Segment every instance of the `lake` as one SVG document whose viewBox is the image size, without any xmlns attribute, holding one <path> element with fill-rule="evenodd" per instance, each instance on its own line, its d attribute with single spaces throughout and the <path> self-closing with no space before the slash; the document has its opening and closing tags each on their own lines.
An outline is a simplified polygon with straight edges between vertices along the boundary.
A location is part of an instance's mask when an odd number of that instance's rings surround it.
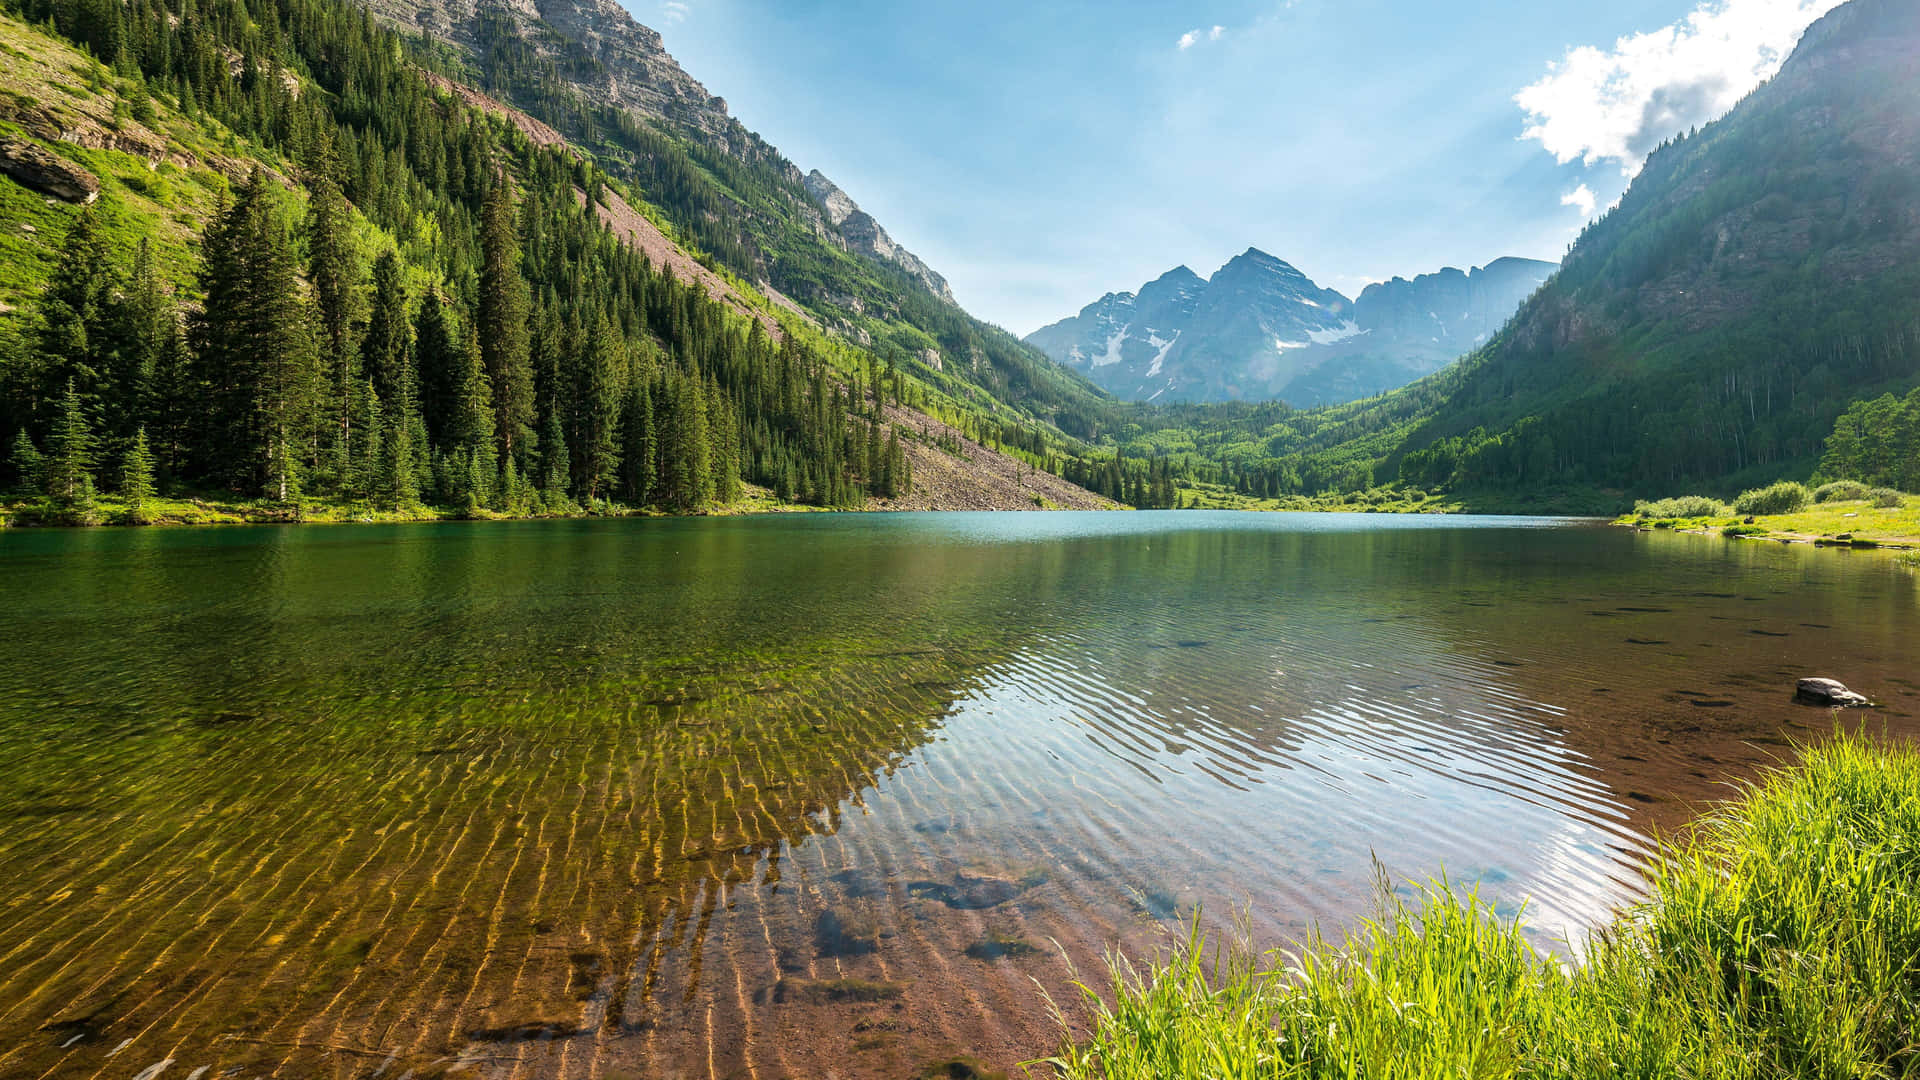
<svg viewBox="0 0 1920 1080">
<path fill-rule="evenodd" d="M 1350 926 L 1380 903 L 1377 885 L 1445 875 L 1526 916 L 1542 946 L 1561 947 L 1633 897 L 1647 842 L 1835 721 L 1790 701 L 1796 677 L 1835 676 L 1888 706 L 1847 721 L 1908 735 L 1920 713 L 1920 589 L 1913 574 L 1876 555 L 1527 519 L 1170 512 L 902 515 L 0 533 L 0 1076 L 328 1076 L 907 1077 L 960 1053 L 1002 1069 L 1051 1051 L 1059 1036 L 1042 988 L 1073 1012 L 1072 971 L 1095 976 L 1105 949 L 1149 953 L 1199 911 L 1210 928 L 1243 922 L 1266 947 Z"/>
</svg>

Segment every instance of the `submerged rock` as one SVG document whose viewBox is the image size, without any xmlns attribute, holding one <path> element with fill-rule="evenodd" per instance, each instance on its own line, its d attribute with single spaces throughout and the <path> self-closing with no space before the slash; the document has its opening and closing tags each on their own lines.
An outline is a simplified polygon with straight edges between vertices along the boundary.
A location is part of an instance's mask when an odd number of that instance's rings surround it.
<svg viewBox="0 0 1920 1080">
<path fill-rule="evenodd" d="M 1800 700 L 1821 705 L 1839 708 L 1872 707 L 1873 703 L 1867 698 L 1850 690 L 1843 684 L 1835 680 L 1824 678 L 1804 678 L 1797 683 L 1796 697 Z"/>
</svg>

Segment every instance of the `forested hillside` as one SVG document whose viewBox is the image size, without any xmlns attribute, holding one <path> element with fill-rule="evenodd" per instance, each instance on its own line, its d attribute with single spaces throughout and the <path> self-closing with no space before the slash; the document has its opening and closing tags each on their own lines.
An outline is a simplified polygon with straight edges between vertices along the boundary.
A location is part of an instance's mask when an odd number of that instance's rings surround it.
<svg viewBox="0 0 1920 1080">
<path fill-rule="evenodd" d="M 967 421 L 963 404 L 872 354 L 839 347 L 742 287 L 726 291 L 731 307 L 603 226 L 609 205 L 646 204 L 592 161 L 505 110 L 480 108 L 360 8 L 330 0 L 97 3 L 20 0 L 0 26 L 9 57 L 0 116 L 5 272 L 0 289 L 0 487 L 43 490 L 65 516 L 86 521 L 95 489 L 113 489 L 135 506 L 158 487 L 290 501 L 303 493 L 358 498 L 395 508 L 423 501 L 516 514 L 619 504 L 685 511 L 736 497 L 744 480 L 786 500 L 841 507 L 910 490 L 909 438 L 924 461 L 941 429 L 885 422 L 888 409 L 912 403 Z"/>
<path fill-rule="evenodd" d="M 1781 72 L 1720 121 L 1659 148 L 1616 209 L 1585 231 L 1558 273 L 1493 344 L 1409 396 L 1432 398 L 1433 406 L 1376 465 L 1376 475 L 1426 485 L 1530 487 L 1570 482 L 1650 493 L 1703 485 L 1725 487 L 1813 471 L 1836 418 L 1856 399 L 1914 386 L 1920 372 L 1920 8 L 1903 0 L 1854 0 L 1813 25 Z"/>
</svg>

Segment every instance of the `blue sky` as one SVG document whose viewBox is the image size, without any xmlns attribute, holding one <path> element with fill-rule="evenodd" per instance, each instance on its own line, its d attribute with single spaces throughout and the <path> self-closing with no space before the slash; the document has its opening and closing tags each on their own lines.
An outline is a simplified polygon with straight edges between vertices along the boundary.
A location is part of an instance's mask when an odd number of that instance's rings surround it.
<svg viewBox="0 0 1920 1080">
<path fill-rule="evenodd" d="M 691 73 L 800 167 L 823 170 L 902 242 L 947 276 L 968 310 L 1023 334 L 1184 262 L 1204 276 L 1250 245 L 1287 259 L 1322 284 L 1354 296 L 1367 282 L 1517 255 L 1557 259 L 1580 226 L 1619 196 L 1650 144 L 1720 113 L 1773 69 L 1805 25 L 1839 0 L 1500 0 L 1447 4 L 1423 0 L 833 0 L 623 0 Z"/>
</svg>

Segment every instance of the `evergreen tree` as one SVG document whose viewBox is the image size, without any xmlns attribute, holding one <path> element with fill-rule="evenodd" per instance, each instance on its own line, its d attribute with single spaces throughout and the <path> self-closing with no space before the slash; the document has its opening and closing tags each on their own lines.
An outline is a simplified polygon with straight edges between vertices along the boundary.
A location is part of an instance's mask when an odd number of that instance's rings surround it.
<svg viewBox="0 0 1920 1080">
<path fill-rule="evenodd" d="M 464 434 L 465 414 L 463 410 L 470 376 L 466 342 L 454 326 L 448 303 L 437 290 L 429 290 L 423 299 L 416 319 L 415 348 L 418 387 L 418 407 L 425 421 L 428 445 L 434 450 L 444 452 L 458 445 Z M 492 407 L 490 393 L 488 399 L 488 432 L 491 437 Z"/>
<path fill-rule="evenodd" d="M 648 380 L 642 377 L 633 379 L 623 419 L 622 479 L 624 498 L 635 507 L 648 505 L 653 490 L 656 450 L 653 403 Z"/>
<path fill-rule="evenodd" d="M 47 467 L 49 493 L 66 505 L 79 505 L 91 494 L 96 449 L 94 437 L 74 381 L 70 380 L 62 397 L 50 439 Z"/>
<path fill-rule="evenodd" d="M 193 326 L 196 356 L 209 392 L 206 404 L 214 414 L 199 447 L 209 471 L 241 489 L 251 488 L 281 502 L 298 495 L 301 478 L 300 459 L 316 396 L 315 362 L 309 310 L 300 290 L 298 271 L 284 213 L 271 181 L 257 167 L 237 201 L 208 227 L 201 281 L 208 300 Z"/>
<path fill-rule="evenodd" d="M 70 385 L 90 412 L 99 412 L 110 392 L 110 383 L 119 344 L 115 295 L 121 284 L 99 224 L 96 208 L 89 204 L 75 216 L 61 249 L 61 256 L 39 299 L 37 343 L 43 369 L 42 392 L 48 404 L 57 400 Z"/>
<path fill-rule="evenodd" d="M 357 325 L 364 305 L 359 290 L 361 273 L 358 253 L 351 232 L 350 207 L 328 169 L 322 167 L 310 177 L 311 197 L 307 212 L 308 271 L 320 344 L 328 363 L 332 395 L 330 409 L 333 418 L 332 449 L 337 471 L 344 475 L 357 459 L 354 447 L 354 403 L 361 390 Z"/>
<path fill-rule="evenodd" d="M 481 236 L 483 258 L 478 322 L 483 359 L 492 386 L 496 445 L 502 455 L 512 455 L 524 429 L 535 421 L 533 380 L 530 368 L 528 327 L 530 304 L 528 289 L 519 267 L 521 253 L 509 181 L 503 176 L 497 178 L 484 206 Z"/>
<path fill-rule="evenodd" d="M 620 457 L 620 376 L 625 367 L 624 347 L 611 324 L 602 312 L 589 334 L 583 365 L 579 401 L 578 449 L 582 467 L 578 482 L 582 496 L 589 504 L 608 494 L 617 476 Z"/>
<path fill-rule="evenodd" d="M 124 442 L 134 430 L 144 426 L 141 420 L 166 413 L 173 403 L 164 399 L 174 388 L 168 384 L 179 372 L 162 369 L 181 359 L 178 313 L 158 270 L 149 239 L 141 238 L 127 283 L 124 315 L 125 341 L 105 404 L 108 436 Z"/>
<path fill-rule="evenodd" d="M 136 429 L 135 438 L 122 463 L 121 493 L 127 504 L 129 520 L 137 524 L 148 523 L 147 506 L 155 494 L 153 457 L 149 448 L 145 427 Z"/>
<path fill-rule="evenodd" d="M 30 496 L 44 494 L 46 485 L 46 463 L 44 458 L 37 450 L 28 434 L 23 428 L 16 431 L 9 455 L 9 463 L 14 481 L 14 489 L 19 495 Z"/>
<path fill-rule="evenodd" d="M 418 396 L 418 389 L 407 384 L 414 382 L 412 332 L 407 315 L 407 299 L 404 287 L 402 266 L 397 253 L 389 249 L 374 262 L 372 274 L 373 295 L 365 334 L 362 344 L 362 362 L 365 373 L 383 401 L 396 402 Z"/>
<path fill-rule="evenodd" d="M 557 509 L 567 505 L 570 485 L 569 455 L 558 411 L 550 410 L 539 441 L 541 468 L 541 495 L 549 509 Z"/>
</svg>

